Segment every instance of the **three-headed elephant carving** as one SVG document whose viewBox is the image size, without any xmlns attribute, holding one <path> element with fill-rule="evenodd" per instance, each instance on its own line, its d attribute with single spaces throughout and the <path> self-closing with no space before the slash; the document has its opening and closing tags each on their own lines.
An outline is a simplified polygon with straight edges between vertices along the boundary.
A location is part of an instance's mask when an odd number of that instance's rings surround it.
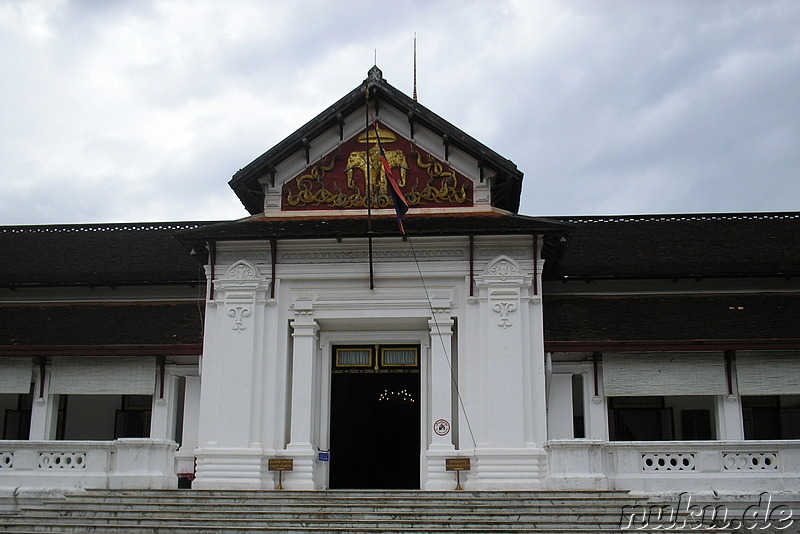
<svg viewBox="0 0 800 534">
<path fill-rule="evenodd" d="M 386 172 L 382 164 L 379 147 L 372 147 L 369 151 L 369 158 L 366 152 L 352 152 L 348 159 L 345 171 L 347 178 L 347 185 L 355 189 L 355 183 L 353 171 L 359 169 L 367 178 L 367 164 L 369 164 L 369 173 L 370 193 L 372 198 L 388 195 Z M 406 175 L 409 168 L 404 153 L 400 150 L 384 151 L 384 152 L 391 169 L 400 168 L 400 173 L 397 182 L 400 187 L 405 187 Z"/>
</svg>

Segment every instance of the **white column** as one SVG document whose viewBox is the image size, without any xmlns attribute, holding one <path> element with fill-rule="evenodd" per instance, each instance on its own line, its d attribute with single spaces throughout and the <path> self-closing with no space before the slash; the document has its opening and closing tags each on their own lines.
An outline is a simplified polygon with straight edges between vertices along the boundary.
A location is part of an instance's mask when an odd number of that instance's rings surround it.
<svg viewBox="0 0 800 534">
<path fill-rule="evenodd" d="M 160 376 L 157 382 L 157 388 L 154 395 L 151 416 L 151 424 L 150 437 L 154 439 L 167 440 L 174 440 L 174 435 L 175 421 L 177 405 L 177 400 L 175 396 L 178 377 L 174 375 L 172 368 L 166 368 L 163 377 L 164 382 L 163 387 L 163 398 L 160 399 L 161 385 L 158 381 L 162 380 Z M 159 367 L 156 374 L 160 373 Z"/>
<path fill-rule="evenodd" d="M 591 439 L 607 441 L 609 436 L 608 427 L 608 422 L 607 399 L 602 396 L 602 383 L 601 368 L 598 364 L 598 372 L 596 377 L 594 363 L 589 363 L 584 366 L 584 413 L 586 433 L 586 437 Z M 595 379 L 599 389 L 595 392 Z"/>
<path fill-rule="evenodd" d="M 453 375 L 451 370 L 452 356 L 452 328 L 454 323 L 452 319 L 437 313 L 429 323 L 431 339 L 430 356 L 430 382 L 431 386 L 430 399 L 430 433 L 429 450 L 454 450 L 452 431 L 452 407 Z M 439 422 L 438 429 L 435 425 Z M 448 429 L 447 433 L 443 432 Z"/>
<path fill-rule="evenodd" d="M 312 386 L 314 376 L 319 326 L 312 319 L 310 324 L 301 324 L 296 320 L 292 322 L 293 332 L 293 349 L 290 440 L 287 448 L 295 450 L 312 449 L 313 421 L 313 402 L 315 397 Z"/>
<path fill-rule="evenodd" d="M 30 431 L 29 436 L 29 440 L 55 440 L 57 428 L 57 415 L 60 396 L 49 393 L 49 383 L 50 373 L 46 371 L 44 377 L 37 373 L 37 378 L 34 388 L 34 400 L 32 406 Z M 44 380 L 44 390 L 43 397 L 39 398 L 42 380 Z"/>
<path fill-rule="evenodd" d="M 445 470 L 445 458 L 454 456 L 455 450 L 453 442 L 453 420 L 452 415 L 453 397 L 452 350 L 452 331 L 454 322 L 450 317 L 449 303 L 444 306 L 434 305 L 434 314 L 428 323 L 430 330 L 430 350 L 427 418 L 423 418 L 424 436 L 428 436 L 423 466 L 424 472 L 422 479 L 423 490 L 453 490 L 453 475 Z"/>
<path fill-rule="evenodd" d="M 260 433 L 253 421 L 265 408 L 254 403 L 254 391 L 264 386 L 264 378 L 261 373 L 265 342 L 270 333 L 265 331 L 265 313 L 269 283 L 255 265 L 245 260 L 239 260 L 229 267 L 222 277 L 214 282 L 216 299 L 207 302 L 205 337 L 202 361 L 202 378 L 197 457 L 197 477 L 193 484 L 194 489 L 259 489 L 268 486 L 265 473 L 265 460 L 260 440 Z"/>
<path fill-rule="evenodd" d="M 738 391 L 738 384 L 735 365 L 731 365 L 730 368 L 731 375 L 730 380 L 732 391 L 730 395 L 716 397 L 716 414 L 717 440 L 744 440 L 744 426 L 741 402 L 741 398 Z"/>
<path fill-rule="evenodd" d="M 544 355 L 540 296 L 533 294 L 533 278 L 516 259 L 504 254 L 491 259 L 481 274 L 475 277 L 480 309 L 479 334 L 478 338 L 480 369 L 480 427 L 476 437 L 478 444 L 474 455 L 475 465 L 470 474 L 471 487 L 477 489 L 534 489 L 541 486 L 547 467 L 544 446 L 547 436 Z"/>
<path fill-rule="evenodd" d="M 551 375 L 547 412 L 548 439 L 563 439 L 574 438 L 573 415 L 572 382 L 572 373 L 555 373 Z"/>
<path fill-rule="evenodd" d="M 176 469 L 178 473 L 194 473 L 195 450 L 198 445 L 198 435 L 200 395 L 200 388 L 201 382 L 199 377 L 195 376 L 185 376 L 184 399 L 184 404 L 183 425 L 180 449 L 176 453 Z"/>
<path fill-rule="evenodd" d="M 286 448 L 285 454 L 294 460 L 294 471 L 284 473 L 284 486 L 288 489 L 315 489 L 317 475 L 314 407 L 318 401 L 314 386 L 317 369 L 319 327 L 312 315 L 311 300 L 301 297 L 294 302 L 294 312 L 296 317 L 292 322 L 293 349 L 292 354 L 290 422 L 290 441 Z"/>
<path fill-rule="evenodd" d="M 716 396 L 717 440 L 743 440 L 744 438 L 742 410 L 741 406 L 740 397 L 732 395 L 727 396 Z"/>
<path fill-rule="evenodd" d="M 525 390 L 527 394 L 524 401 L 526 422 L 525 438 L 527 447 L 541 448 L 547 440 L 547 409 L 544 340 L 544 325 L 542 300 L 540 295 L 535 295 L 530 298 L 527 308 L 530 313 L 530 330 L 528 335 L 523 333 L 523 347 L 527 346 L 525 341 L 530 341 L 530 349 L 525 348 L 522 353 L 527 355 L 525 363 L 529 379 L 525 381 L 531 385 Z M 540 262 L 539 272 L 540 274 L 544 263 Z"/>
</svg>

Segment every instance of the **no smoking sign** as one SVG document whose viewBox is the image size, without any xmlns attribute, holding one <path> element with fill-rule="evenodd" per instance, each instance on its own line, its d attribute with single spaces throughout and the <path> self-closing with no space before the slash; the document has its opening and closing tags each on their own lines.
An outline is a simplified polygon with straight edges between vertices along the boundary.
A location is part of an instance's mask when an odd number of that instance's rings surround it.
<svg viewBox="0 0 800 534">
<path fill-rule="evenodd" d="M 450 424 L 447 420 L 443 419 L 438 419 L 434 424 L 434 432 L 439 436 L 443 436 L 447 435 L 450 431 Z"/>
</svg>

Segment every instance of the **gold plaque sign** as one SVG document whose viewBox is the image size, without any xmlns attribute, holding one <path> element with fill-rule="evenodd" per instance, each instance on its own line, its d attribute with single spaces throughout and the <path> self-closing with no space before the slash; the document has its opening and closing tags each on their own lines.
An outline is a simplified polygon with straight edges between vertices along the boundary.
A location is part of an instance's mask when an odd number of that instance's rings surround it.
<svg viewBox="0 0 800 534">
<path fill-rule="evenodd" d="M 271 471 L 293 471 L 293 459 L 289 458 L 272 458 L 268 460 L 268 469 Z"/>
<path fill-rule="evenodd" d="M 448 471 L 469 471 L 471 466 L 470 462 L 470 458 L 445 458 L 447 472 Z"/>
</svg>

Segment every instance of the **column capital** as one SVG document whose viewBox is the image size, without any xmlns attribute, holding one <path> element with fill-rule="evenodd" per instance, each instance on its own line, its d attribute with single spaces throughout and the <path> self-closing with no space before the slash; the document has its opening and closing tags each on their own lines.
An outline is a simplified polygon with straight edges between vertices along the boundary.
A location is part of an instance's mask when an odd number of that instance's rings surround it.
<svg viewBox="0 0 800 534">
<path fill-rule="evenodd" d="M 454 320 L 450 316 L 445 317 L 437 316 L 440 314 L 435 314 L 434 317 L 428 320 L 428 325 L 430 329 L 431 335 L 451 335 L 454 324 Z"/>
<path fill-rule="evenodd" d="M 303 337 L 311 337 L 316 338 L 320 329 L 318 324 L 312 317 L 304 316 L 291 321 L 291 325 L 293 330 L 292 335 L 294 338 Z"/>
</svg>

